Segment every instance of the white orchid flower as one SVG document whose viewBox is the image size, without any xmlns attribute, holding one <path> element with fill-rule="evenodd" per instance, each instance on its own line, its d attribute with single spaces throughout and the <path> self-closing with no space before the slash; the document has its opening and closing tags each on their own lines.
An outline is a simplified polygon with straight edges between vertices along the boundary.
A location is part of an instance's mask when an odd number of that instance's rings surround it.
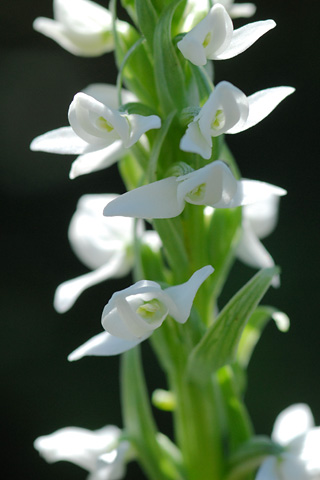
<svg viewBox="0 0 320 480">
<path fill-rule="evenodd" d="M 125 474 L 126 459 L 129 448 L 128 442 L 120 441 L 121 430 L 115 426 L 109 425 L 98 430 L 92 431 L 86 429 L 75 427 L 69 427 L 63 428 L 49 435 L 38 437 L 34 443 L 34 447 L 47 462 L 52 463 L 59 461 L 69 461 L 81 467 L 89 472 L 88 480 L 119 480 L 123 478 Z"/>
<path fill-rule="evenodd" d="M 312 413 L 309 407 L 305 404 L 296 404 L 285 409 L 277 418 L 273 430 L 272 439 L 284 447 L 284 452 L 277 457 L 273 456 L 268 457 L 262 464 L 256 476 L 256 480 L 318 480 L 320 477 L 320 457 L 319 453 L 320 445 L 320 427 L 315 427 Z"/>
<path fill-rule="evenodd" d="M 202 66 L 206 64 L 208 60 L 223 60 L 235 57 L 247 49 L 259 39 L 263 35 L 276 26 L 275 22 L 272 20 L 261 21 L 248 24 L 234 31 L 232 21 L 226 9 L 221 3 L 217 3 L 211 9 L 204 19 L 199 22 L 191 31 L 189 31 L 177 45 L 184 57 L 197 66 Z"/>
<path fill-rule="evenodd" d="M 112 30 L 112 16 L 109 10 L 89 0 L 54 0 L 53 5 L 54 19 L 39 17 L 33 22 L 33 28 L 37 31 L 52 39 L 69 52 L 75 55 L 87 57 L 99 56 L 114 49 L 114 42 Z M 128 30 L 129 26 L 126 22 L 121 21 L 117 21 L 117 30 L 124 33 Z"/>
<path fill-rule="evenodd" d="M 30 146 L 31 150 L 62 154 L 81 154 L 71 166 L 70 177 L 72 179 L 78 176 L 109 167 L 118 160 L 125 153 L 125 149 L 129 148 L 140 139 L 143 134 L 151 129 L 160 128 L 161 124 L 160 118 L 156 115 L 144 116 L 133 114 L 120 113 L 117 109 L 117 89 L 113 85 L 93 84 L 82 92 L 76 94 L 69 108 L 69 121 L 71 126 L 55 129 L 37 137 L 32 141 Z M 130 92 L 123 91 L 123 101 L 127 103 L 136 99 Z"/>
<path fill-rule="evenodd" d="M 225 133 L 230 134 L 238 133 L 246 130 L 257 124 L 269 115 L 281 101 L 294 92 L 295 88 L 283 86 L 271 88 L 259 91 L 248 97 L 240 90 L 229 82 L 221 81 L 214 89 L 196 117 L 188 126 L 187 130 L 180 143 L 181 150 L 196 153 L 200 155 L 205 159 L 210 159 L 212 147 L 212 138 Z"/>
<path fill-rule="evenodd" d="M 217 208 L 230 208 L 262 201 L 271 195 L 286 195 L 286 190 L 263 182 L 251 180 L 236 180 L 228 166 L 223 162 L 218 160 L 200 169 L 179 177 L 172 176 L 138 188 L 130 191 L 109 202 L 104 209 L 104 216 L 126 216 L 140 218 L 170 218 L 178 216 L 183 210 L 186 202 L 197 205 L 205 205 Z"/>
<path fill-rule="evenodd" d="M 212 266 L 207 265 L 194 273 L 186 283 L 170 287 L 162 290 L 158 283 L 146 280 L 139 281 L 133 285 L 121 291 L 114 293 L 102 312 L 102 325 L 105 331 L 95 336 L 71 353 L 68 357 L 69 361 L 77 360 L 87 355 L 104 356 L 117 355 L 134 347 L 152 335 L 153 331 L 161 326 L 168 314 L 176 321 L 183 324 L 189 317 L 194 298 L 201 285 L 213 271 Z"/>
<path fill-rule="evenodd" d="M 237 257 L 244 263 L 254 268 L 266 268 L 274 266 L 274 259 L 259 240 L 268 236 L 275 228 L 277 222 L 278 216 L 279 197 L 275 195 L 271 194 L 264 199 L 264 201 L 244 206 L 242 210 L 242 234 L 237 249 Z M 279 286 L 280 282 L 278 274 L 273 281 L 273 286 Z"/>
<path fill-rule="evenodd" d="M 54 307 L 59 313 L 63 313 L 70 309 L 83 291 L 90 287 L 110 278 L 117 278 L 127 275 L 130 271 L 133 264 L 132 249 L 134 230 L 134 221 L 130 219 L 106 219 L 102 214 L 104 205 L 115 199 L 118 195 L 108 194 L 84 195 L 80 199 L 69 226 L 68 235 L 71 246 L 78 258 L 92 271 L 79 277 L 64 282 L 56 289 L 54 300 Z M 142 224 L 140 224 L 140 234 L 141 230 Z"/>
</svg>

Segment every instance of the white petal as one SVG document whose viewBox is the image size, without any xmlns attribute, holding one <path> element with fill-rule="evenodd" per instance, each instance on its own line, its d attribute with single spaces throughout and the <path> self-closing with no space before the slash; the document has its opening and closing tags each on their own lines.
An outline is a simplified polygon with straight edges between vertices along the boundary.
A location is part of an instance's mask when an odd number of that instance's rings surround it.
<svg viewBox="0 0 320 480">
<path fill-rule="evenodd" d="M 113 277 L 118 277 L 121 270 L 122 272 L 122 265 L 125 261 L 125 252 L 113 256 L 109 261 L 109 262 L 98 269 L 81 276 L 62 283 L 56 290 L 54 298 L 54 307 L 58 313 L 63 313 L 69 310 L 74 304 L 83 291 L 92 286 Z"/>
<path fill-rule="evenodd" d="M 178 201 L 180 201 L 180 197 L 188 202 L 193 204 L 213 206 L 226 204 L 228 206 L 230 202 L 237 190 L 237 182 L 228 166 L 223 162 L 218 160 L 213 162 L 206 166 L 178 178 L 179 183 L 178 188 Z"/>
<path fill-rule="evenodd" d="M 228 131 L 227 133 L 233 134 L 241 132 L 246 130 L 257 124 L 265 118 L 276 108 L 278 104 L 295 91 L 295 88 L 282 86 L 267 89 L 260 91 L 248 97 L 249 107 L 249 115 L 247 121 L 242 125 L 237 125 Z"/>
<path fill-rule="evenodd" d="M 124 261 L 118 271 L 119 276 L 125 275 L 131 267 L 131 256 L 127 249 L 133 242 L 134 220 L 129 218 L 105 218 L 102 213 L 105 205 L 119 196 L 114 194 L 91 194 L 83 195 L 78 201 L 76 210 L 71 219 L 68 231 L 68 238 L 74 252 L 85 266 L 86 265 L 89 269 L 94 270 L 110 262 L 114 256 L 122 255 L 126 252 Z M 142 228 L 141 221 L 139 223 L 140 231 Z"/>
<path fill-rule="evenodd" d="M 274 266 L 274 260 L 253 231 L 249 223 L 247 222 L 243 222 L 243 229 L 240 241 L 237 247 L 237 256 L 239 260 L 248 265 L 254 268 L 258 268 L 258 269 L 271 267 Z M 279 274 L 273 278 L 272 285 L 277 288 L 280 284 Z"/>
<path fill-rule="evenodd" d="M 125 152 L 125 149 L 122 141 L 119 140 L 106 147 L 95 150 L 90 151 L 79 156 L 72 164 L 69 176 L 71 180 L 79 176 L 101 170 L 107 168 L 115 163 L 122 157 Z"/>
<path fill-rule="evenodd" d="M 305 469 L 310 474 L 310 478 L 317 479 L 320 477 L 320 457 L 319 453 L 320 439 L 320 427 L 310 429 L 306 434 L 303 434 L 296 438 L 290 443 L 289 447 L 290 453 L 295 453 L 299 458 L 305 465 Z"/>
<path fill-rule="evenodd" d="M 201 132 L 208 142 L 211 136 L 217 136 L 231 131 L 235 128 L 240 128 L 246 124 L 249 112 L 248 100 L 245 94 L 239 89 L 229 82 L 223 81 L 218 83 L 202 108 L 198 116 Z M 215 127 L 213 124 L 219 111 L 221 111 L 223 118 L 221 124 Z"/>
<path fill-rule="evenodd" d="M 279 331 L 283 332 L 287 332 L 289 330 L 290 326 L 290 320 L 288 316 L 283 312 L 279 311 L 277 311 L 272 314 L 272 318 L 274 321 Z"/>
<path fill-rule="evenodd" d="M 90 84 L 81 91 L 94 98 L 100 102 L 108 106 L 113 109 L 118 109 L 120 105 L 118 103 L 118 88 L 114 85 L 110 84 L 98 83 Z M 138 100 L 134 94 L 129 91 L 125 89 L 121 89 L 121 95 L 123 104 L 131 102 L 137 102 Z"/>
<path fill-rule="evenodd" d="M 254 480 L 288 480 L 286 479 L 282 479 L 279 472 L 277 468 L 277 461 L 276 457 L 268 457 L 262 464 L 258 471 L 257 475 Z"/>
<path fill-rule="evenodd" d="M 250 225 L 255 234 L 261 239 L 266 237 L 273 232 L 276 226 L 278 218 L 279 201 L 279 197 L 274 195 L 270 195 L 264 202 L 260 202 L 244 206 L 242 210 L 242 216 Z"/>
<path fill-rule="evenodd" d="M 200 66 L 204 66 L 207 62 L 207 58 L 204 49 L 199 41 L 192 36 L 190 36 L 190 31 L 188 35 L 187 33 L 181 41 L 177 43 L 177 46 L 185 58 L 195 65 Z"/>
<path fill-rule="evenodd" d="M 86 56 L 82 48 L 69 38 L 66 34 L 65 29 L 62 24 L 54 20 L 48 18 L 42 17 L 37 17 L 33 23 L 33 28 L 40 33 L 52 39 L 68 52 L 80 56 Z"/>
<path fill-rule="evenodd" d="M 106 216 L 126 216 L 138 218 L 171 218 L 180 214 L 184 208 L 184 204 L 178 204 L 177 195 L 177 190 L 178 186 L 176 177 L 168 177 L 168 178 L 134 189 L 122 195 L 109 203 L 105 208 L 103 214 Z"/>
<path fill-rule="evenodd" d="M 158 328 L 162 324 L 168 313 L 168 308 L 161 287 L 155 282 L 143 280 L 135 283 L 135 284 L 121 291 L 114 293 L 108 303 L 103 310 L 101 323 L 104 329 L 112 335 L 130 341 L 139 338 L 146 338 L 153 333 L 154 329 Z M 160 315 L 149 321 L 138 314 L 137 310 L 144 302 L 148 302 L 157 298 L 163 307 Z"/>
<path fill-rule="evenodd" d="M 47 462 L 51 463 L 62 460 L 71 462 L 89 471 L 95 470 L 98 457 L 109 449 L 117 440 L 120 434 L 120 429 L 111 425 L 95 431 L 90 431 L 82 428 L 74 427 L 69 427 L 63 428 L 49 435 L 39 437 L 35 440 L 34 445 L 35 449 L 44 457 Z"/>
<path fill-rule="evenodd" d="M 69 121 L 71 126 L 78 136 L 87 142 L 96 145 L 100 148 L 106 147 L 115 141 L 120 139 L 126 142 L 129 136 L 129 126 L 127 120 L 117 110 L 113 110 L 85 93 L 80 92 L 75 95 L 69 108 L 68 115 Z M 102 119 L 110 124 L 111 130 L 104 128 L 100 128 L 97 121 Z"/>
<path fill-rule="evenodd" d="M 120 480 L 124 478 L 125 474 L 126 458 L 130 445 L 128 442 L 122 441 L 117 448 L 111 451 L 100 456 L 98 460 L 97 465 L 96 471 L 90 474 L 87 478 L 87 480 Z"/>
<path fill-rule="evenodd" d="M 314 421 L 312 413 L 308 405 L 300 403 L 290 406 L 279 414 L 275 422 L 272 434 L 272 439 L 282 445 L 287 445 L 295 438 L 311 429 L 314 425 Z"/>
<path fill-rule="evenodd" d="M 257 202 L 263 202 L 272 195 L 282 196 L 287 194 L 286 190 L 268 183 L 254 180 L 242 180 L 238 182 L 238 190 L 236 194 L 229 204 L 229 208 L 233 207 L 246 205 Z"/>
<path fill-rule="evenodd" d="M 174 319 L 180 323 L 185 323 L 189 317 L 194 298 L 198 290 L 204 281 L 212 274 L 214 270 L 211 265 L 207 265 L 194 273 L 186 283 L 170 287 L 164 290 L 165 294 L 169 296 L 174 303 L 175 308 L 169 311 L 169 313 Z"/>
<path fill-rule="evenodd" d="M 180 144 L 180 148 L 182 151 L 195 153 L 201 155 L 205 159 L 210 159 L 212 151 L 212 143 L 211 138 L 209 144 L 206 139 L 202 134 L 197 121 L 194 121 L 189 124 L 187 129 L 184 135 L 181 139 Z"/>
<path fill-rule="evenodd" d="M 130 134 L 128 139 L 125 143 L 125 147 L 128 148 L 137 142 L 143 134 L 152 129 L 159 129 L 161 126 L 161 122 L 160 117 L 156 116 L 157 115 L 144 116 L 136 114 L 131 114 L 126 116 L 128 120 L 130 127 Z"/>
<path fill-rule="evenodd" d="M 53 153 L 64 154 L 81 154 L 88 148 L 88 143 L 82 139 L 75 133 L 71 127 L 63 127 L 50 131 L 37 137 L 32 141 L 30 145 L 30 149 L 34 151 L 41 151 Z"/>
<path fill-rule="evenodd" d="M 263 35 L 276 26 L 276 23 L 272 20 L 267 20 L 265 21 L 261 21 L 248 24 L 234 31 L 229 46 L 220 53 L 216 54 L 213 59 L 222 60 L 232 58 L 236 56 L 241 53 L 247 49 L 253 44 Z"/>
<path fill-rule="evenodd" d="M 90 339 L 71 353 L 68 357 L 68 361 L 75 361 L 80 359 L 86 356 L 111 356 L 120 354 L 134 347 L 146 339 L 147 337 L 138 339 L 131 341 L 125 340 L 115 337 L 104 331 L 100 334 L 96 335 Z"/>
</svg>

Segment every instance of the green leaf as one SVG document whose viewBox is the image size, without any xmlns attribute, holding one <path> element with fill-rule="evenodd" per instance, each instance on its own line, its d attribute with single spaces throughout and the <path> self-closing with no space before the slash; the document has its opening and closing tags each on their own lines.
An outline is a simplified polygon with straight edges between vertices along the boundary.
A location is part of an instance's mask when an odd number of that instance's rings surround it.
<svg viewBox="0 0 320 480">
<path fill-rule="evenodd" d="M 215 272 L 211 279 L 212 285 L 211 284 L 213 298 L 217 299 L 225 282 L 235 256 L 235 250 L 236 250 L 241 223 L 241 208 L 235 208 L 233 209 L 214 209 L 214 210 L 209 221 L 206 250 L 208 253 L 208 262 L 215 267 Z"/>
<path fill-rule="evenodd" d="M 191 353 L 188 364 L 188 374 L 196 381 L 201 381 L 207 379 L 212 373 L 225 365 L 235 361 L 239 342 L 242 332 L 250 317 L 256 308 L 260 300 L 270 285 L 273 277 L 280 271 L 276 267 L 261 270 L 233 297 L 223 309 L 212 326 L 208 330 L 198 345 Z"/>
<path fill-rule="evenodd" d="M 176 112 L 171 112 L 163 123 L 160 129 L 157 133 L 155 139 L 152 149 L 149 163 L 148 172 L 149 182 L 157 181 L 157 166 L 160 153 L 162 146 L 172 122 Z"/>
<path fill-rule="evenodd" d="M 255 347 L 258 342 L 265 327 L 269 320 L 276 314 L 286 315 L 279 311 L 275 308 L 270 306 L 259 306 L 251 316 L 244 330 L 241 338 L 239 344 L 237 355 L 237 359 L 240 365 L 245 369 L 248 365 Z"/>
<path fill-rule="evenodd" d="M 192 74 L 196 82 L 198 90 L 200 101 L 200 105 L 202 106 L 208 98 L 211 93 L 213 90 L 213 85 L 211 80 L 207 72 L 204 67 L 198 67 L 190 62 L 189 66 L 192 72 Z"/>
<path fill-rule="evenodd" d="M 140 30 L 146 39 L 148 43 L 149 47 L 152 53 L 153 47 L 153 40 L 155 28 L 157 23 L 158 17 L 157 13 L 151 1 L 152 0 L 136 0 L 136 9 L 139 26 Z"/>
<path fill-rule="evenodd" d="M 153 219 L 153 225 L 159 234 L 163 244 L 165 254 L 174 276 L 174 283 L 181 283 L 186 281 L 189 276 L 189 263 L 188 254 L 185 247 L 184 242 L 183 228 L 180 216 L 175 218 L 165 219 Z"/>
<path fill-rule="evenodd" d="M 186 97 L 185 78 L 176 52 L 172 42 L 171 33 L 171 27 L 173 15 L 176 9 L 182 0 L 174 0 L 162 13 L 156 26 L 154 34 L 154 60 L 155 78 L 158 95 L 164 114 L 167 114 L 176 108 L 181 109 L 187 106 Z"/>
<path fill-rule="evenodd" d="M 125 85 L 133 93 L 144 103 L 153 107 L 157 107 L 158 102 L 155 85 L 153 68 L 146 50 L 143 40 L 140 35 L 132 25 L 124 32 L 116 29 L 116 23 L 117 18 L 116 9 L 116 4 L 115 0 L 111 0 L 110 5 L 110 10 L 112 14 L 113 24 L 113 32 L 115 44 L 115 56 L 117 65 L 119 69 L 118 83 L 119 88 L 123 80 Z"/>
<path fill-rule="evenodd" d="M 238 380 L 231 365 L 226 365 L 217 372 L 217 376 L 223 399 L 223 403 L 228 427 L 228 434 L 226 438 L 227 446 L 229 451 L 233 451 L 250 438 L 253 434 L 253 429 L 251 421 L 241 396 L 240 389 L 237 380 Z"/>
</svg>

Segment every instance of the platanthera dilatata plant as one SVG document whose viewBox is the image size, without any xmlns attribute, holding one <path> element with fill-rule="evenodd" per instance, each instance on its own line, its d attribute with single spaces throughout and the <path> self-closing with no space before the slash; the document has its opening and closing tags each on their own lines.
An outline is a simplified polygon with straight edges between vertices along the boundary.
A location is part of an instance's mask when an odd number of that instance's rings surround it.
<svg viewBox="0 0 320 480">
<path fill-rule="evenodd" d="M 113 51 L 119 71 L 117 85 L 93 84 L 76 93 L 68 111 L 69 124 L 38 136 L 31 143 L 31 150 L 74 155 L 69 178 L 102 170 L 117 162 L 122 179 L 128 190 L 125 194 L 82 195 L 70 224 L 69 237 L 73 250 L 90 271 L 57 287 L 53 305 L 60 314 L 70 309 L 84 290 L 100 282 L 132 273 L 133 283 L 106 300 L 96 335 L 70 353 L 68 361 L 76 361 L 85 356 L 121 355 L 121 399 L 123 414 L 123 426 L 108 425 L 92 432 L 78 426 L 64 428 L 35 440 L 35 447 L 48 462 L 66 460 L 88 470 L 90 480 L 117 480 L 125 477 L 127 462 L 137 461 L 148 479 L 157 480 L 300 480 L 320 478 L 319 429 L 314 426 L 312 414 L 305 404 L 292 405 L 278 416 L 271 438 L 256 435 L 243 399 L 247 369 L 254 348 L 267 322 L 272 318 L 281 331 L 289 328 L 288 316 L 272 307 L 259 304 L 269 285 L 280 286 L 279 269 L 261 241 L 275 229 L 280 198 L 287 193 L 283 188 L 262 181 L 241 178 L 241 171 L 227 145 L 227 135 L 239 134 L 263 121 L 294 89 L 288 86 L 277 86 L 249 94 L 227 81 L 212 83 L 213 62 L 225 60 L 232 67 L 232 59 L 256 43 L 267 42 L 276 23 L 272 20 L 249 22 L 235 29 L 232 18 L 253 16 L 256 7 L 250 3 L 235 3 L 231 0 L 121 0 L 129 21 L 117 19 L 117 1 L 113 0 L 107 9 L 88 0 L 54 0 L 54 19 L 37 18 L 33 27 L 75 55 L 95 57 Z M 167 390 L 157 389 L 150 400 L 143 372 L 140 343 L 149 341 L 167 380 Z M 219 302 L 220 294 L 236 258 L 259 270 L 223 307 Z M 164 436 L 154 419 L 151 404 L 172 416 L 173 438 Z"/>
</svg>

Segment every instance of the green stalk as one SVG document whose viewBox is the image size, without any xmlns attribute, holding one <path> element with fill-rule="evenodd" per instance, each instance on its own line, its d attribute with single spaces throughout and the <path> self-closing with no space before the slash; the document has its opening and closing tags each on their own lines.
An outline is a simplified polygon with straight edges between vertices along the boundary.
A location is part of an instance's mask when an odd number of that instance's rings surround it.
<svg viewBox="0 0 320 480">
<path fill-rule="evenodd" d="M 184 373 L 180 370 L 176 370 L 175 374 L 171 379 L 171 388 L 176 397 L 176 408 L 174 412 L 174 420 L 178 446 L 181 450 L 189 480 L 221 480 L 223 476 L 224 465 L 222 453 L 221 436 L 221 430 L 215 404 L 214 392 L 210 383 L 204 385 L 196 384 L 186 380 Z"/>
</svg>

